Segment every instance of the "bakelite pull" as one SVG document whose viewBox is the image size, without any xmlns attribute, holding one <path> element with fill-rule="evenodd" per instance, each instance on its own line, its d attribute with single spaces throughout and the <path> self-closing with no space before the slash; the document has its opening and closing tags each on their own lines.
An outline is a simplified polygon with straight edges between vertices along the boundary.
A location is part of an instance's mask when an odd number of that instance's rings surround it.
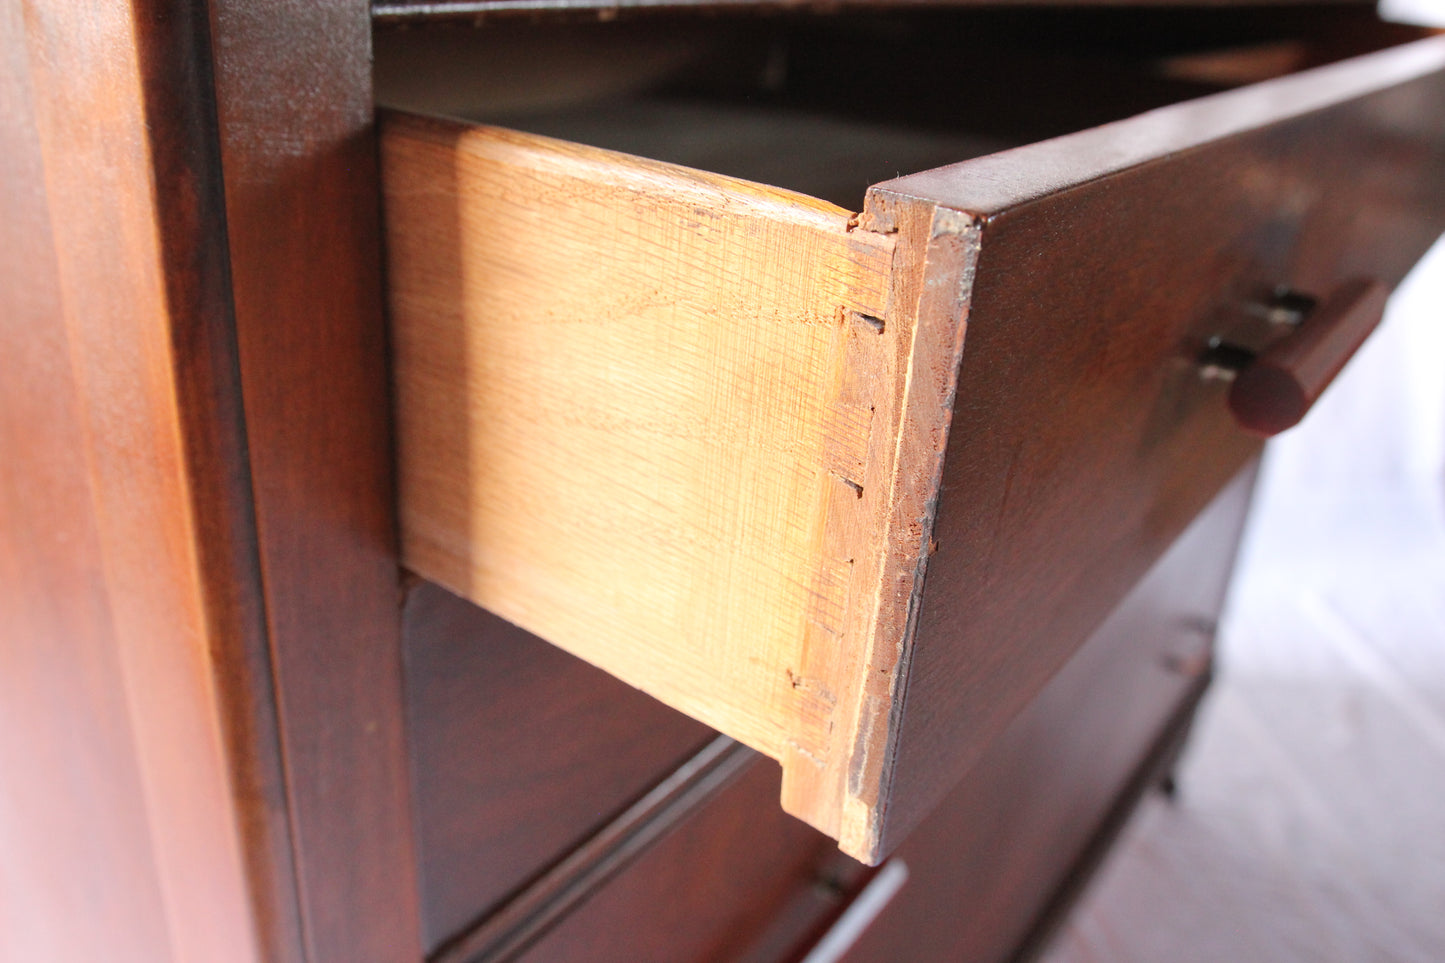
<svg viewBox="0 0 1445 963">
<path fill-rule="evenodd" d="M 1228 406 L 1242 429 L 1261 436 L 1271 436 L 1292 427 L 1301 420 L 1383 316 L 1390 289 L 1378 281 L 1366 277 L 1348 280 L 1313 310 L 1298 324 L 1294 332 L 1271 345 L 1239 371 L 1229 393 Z"/>
</svg>

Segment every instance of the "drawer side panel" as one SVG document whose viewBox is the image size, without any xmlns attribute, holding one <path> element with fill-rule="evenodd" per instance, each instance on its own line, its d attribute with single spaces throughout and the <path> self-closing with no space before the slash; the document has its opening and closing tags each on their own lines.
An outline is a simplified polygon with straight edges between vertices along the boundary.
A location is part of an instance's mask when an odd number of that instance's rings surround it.
<svg viewBox="0 0 1445 963">
<path fill-rule="evenodd" d="M 874 504 L 870 462 L 893 457 L 892 426 L 902 381 L 894 358 L 910 344 L 910 326 L 889 316 L 893 238 L 856 228 L 847 212 L 800 195 L 532 135 L 396 116 L 385 125 L 384 152 L 404 561 L 410 568 L 768 755 L 829 756 L 835 732 L 847 731 L 854 664 L 838 637 L 878 541 L 871 527 L 829 527 L 839 502 Z"/>
</svg>

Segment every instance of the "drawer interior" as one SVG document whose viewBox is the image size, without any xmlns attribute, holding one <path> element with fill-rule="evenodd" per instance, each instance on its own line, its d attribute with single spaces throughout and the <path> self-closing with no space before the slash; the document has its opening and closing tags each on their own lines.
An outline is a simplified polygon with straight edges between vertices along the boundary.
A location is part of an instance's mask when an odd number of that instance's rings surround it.
<svg viewBox="0 0 1445 963">
<path fill-rule="evenodd" d="M 868 185 L 1116 120 L 1151 109 L 1416 39 L 1423 30 L 1380 22 L 1370 8 L 1293 6 L 1245 9 L 970 10 L 761 16 L 655 16 L 603 23 L 487 21 L 379 29 L 375 39 L 377 104 L 419 113 L 449 116 L 535 133 L 793 190 L 857 211 Z"/>
</svg>

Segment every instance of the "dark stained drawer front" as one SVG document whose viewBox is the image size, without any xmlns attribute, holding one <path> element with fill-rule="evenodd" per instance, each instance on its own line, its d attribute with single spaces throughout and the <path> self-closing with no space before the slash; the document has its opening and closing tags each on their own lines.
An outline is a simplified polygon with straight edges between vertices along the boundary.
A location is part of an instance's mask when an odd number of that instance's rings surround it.
<svg viewBox="0 0 1445 963">
<path fill-rule="evenodd" d="M 412 763 L 425 943 L 429 954 L 490 912 L 511 893 L 564 856 L 714 737 L 706 728 L 434 585 L 419 582 L 408 591 L 404 612 L 407 720 Z"/>
<path fill-rule="evenodd" d="M 1060 917 L 1138 798 L 1172 764 L 1210 670 L 1212 642 L 1256 473 L 1252 464 L 1227 486 L 926 819 L 895 853 L 910 868 L 910 885 L 878 917 L 845 960 L 850 963 L 886 963 L 900 958 L 898 947 L 909 946 L 905 959 L 986 962 L 1012 960 L 1023 945 L 1043 938 Z"/>
<path fill-rule="evenodd" d="M 1258 334 L 1258 316 L 1289 302 L 1282 290 L 1315 299 L 1317 314 L 1370 281 L 1393 288 L 1445 227 L 1445 37 L 1159 111 L 1058 140 L 882 185 L 872 195 L 883 211 L 897 199 L 923 195 L 975 213 L 983 227 L 933 536 L 934 542 L 910 653 L 907 695 L 890 743 L 890 804 L 882 849 L 896 845 L 1221 487 L 1259 447 L 1229 412 L 1229 382 L 1202 377 L 1198 360 L 1214 337 L 1262 348 L 1278 335 Z"/>
<path fill-rule="evenodd" d="M 1152 111 L 1133 118 L 875 185 L 856 213 L 780 188 L 493 126 L 391 115 L 383 134 L 404 557 L 411 568 L 782 763 L 782 804 L 865 861 L 880 861 L 935 806 L 1261 444 L 1230 412 L 1229 366 L 1266 352 L 1315 393 L 1345 358 L 1390 289 L 1445 226 L 1445 38 L 1434 38 Z M 852 136 L 831 123 L 768 113 L 754 125 L 730 106 L 726 140 L 746 129 L 776 136 L 780 115 L 813 143 Z M 621 110 L 650 130 L 670 130 L 681 115 Z M 871 128 L 858 146 L 900 143 Z"/>
</svg>

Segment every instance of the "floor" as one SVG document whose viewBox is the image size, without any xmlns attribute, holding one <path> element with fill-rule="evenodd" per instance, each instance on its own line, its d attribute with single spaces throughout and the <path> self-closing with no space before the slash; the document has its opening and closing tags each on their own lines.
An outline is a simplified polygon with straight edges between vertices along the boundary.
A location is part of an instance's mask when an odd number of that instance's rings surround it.
<svg viewBox="0 0 1445 963">
<path fill-rule="evenodd" d="M 1272 961 L 1445 961 L 1445 470 L 1445 247 L 1442 243 L 1399 292 L 1380 331 L 1306 422 L 1271 446 L 1223 629 L 1219 676 L 1178 774 L 1178 798 L 1147 798 L 1046 957 L 1047 963 Z"/>
</svg>

